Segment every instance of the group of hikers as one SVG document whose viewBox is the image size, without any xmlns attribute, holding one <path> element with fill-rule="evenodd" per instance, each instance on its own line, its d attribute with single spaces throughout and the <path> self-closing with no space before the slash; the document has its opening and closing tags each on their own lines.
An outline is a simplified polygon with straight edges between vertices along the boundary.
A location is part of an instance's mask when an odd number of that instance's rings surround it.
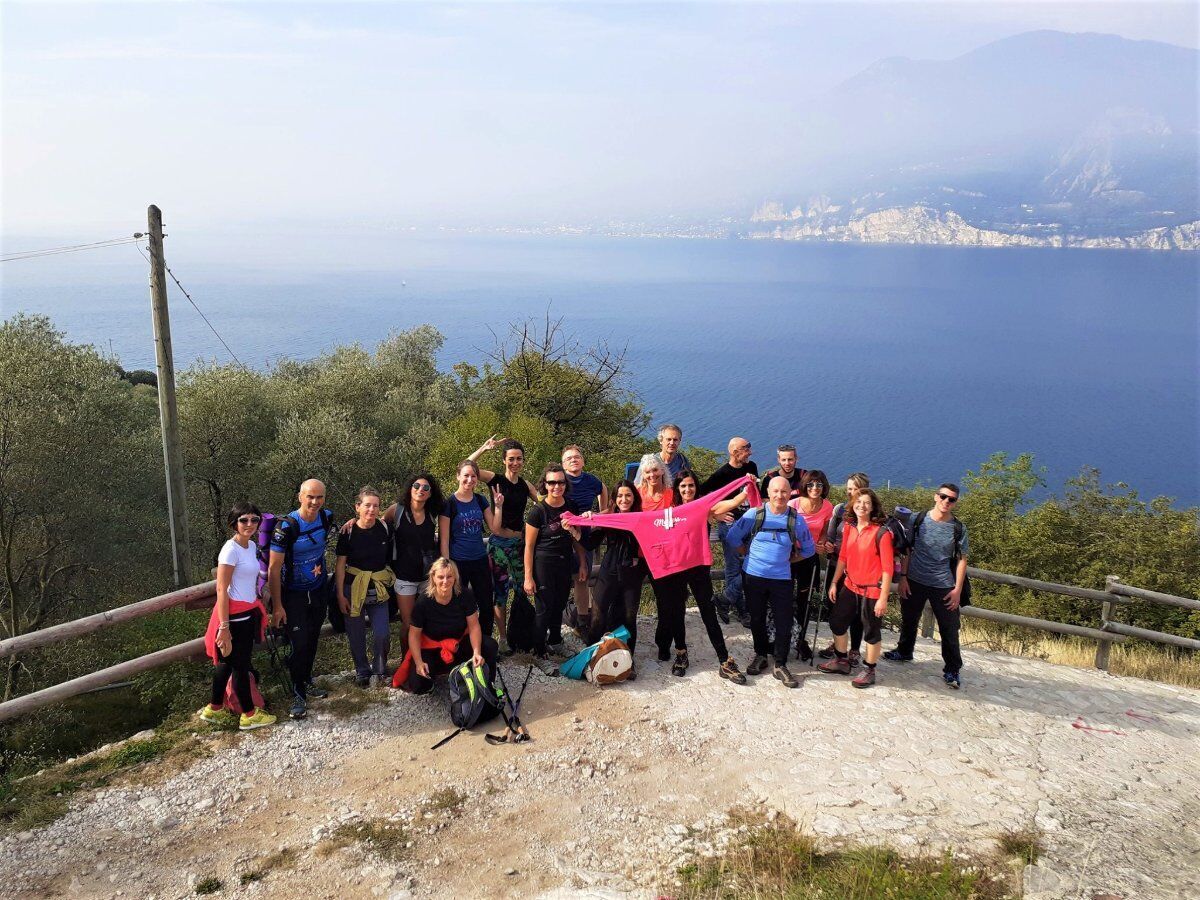
<svg viewBox="0 0 1200 900">
<path fill-rule="evenodd" d="M 630 653 L 636 648 L 642 587 L 649 580 L 657 612 L 654 638 L 659 659 L 681 677 L 691 668 L 684 615 L 691 594 L 724 678 L 739 686 L 768 670 L 788 689 L 799 685 L 787 664 L 792 651 L 804 663 L 819 655 L 823 673 L 852 675 L 855 688 L 873 686 L 881 650 L 881 627 L 893 581 L 898 582 L 902 621 L 898 645 L 882 656 L 896 663 L 912 660 L 919 619 L 927 602 L 938 622 L 946 685 L 960 687 L 959 618 L 966 582 L 968 544 L 965 526 L 952 514 L 961 490 L 945 482 L 934 491 L 932 508 L 902 522 L 887 513 L 864 472 L 848 475 L 845 502 L 833 505 L 825 472 L 799 468 L 794 445 L 779 445 L 776 465 L 760 476 L 749 440 L 736 436 L 728 442 L 728 460 L 703 480 L 681 449 L 682 429 L 669 423 L 658 429 L 659 452 L 647 454 L 610 488 L 585 469 L 584 451 L 572 444 L 532 482 L 526 475 L 523 444 L 493 435 L 457 466 L 455 490 L 447 496 L 432 473 L 416 474 L 390 505 L 369 485 L 357 492 L 354 517 L 339 525 L 325 506 L 325 484 L 314 478 L 300 484 L 298 509 L 275 519 L 248 502 L 237 502 L 227 516 L 232 536 L 217 554 L 217 596 L 205 644 L 215 666 L 211 702 L 198 712 L 203 720 L 249 730 L 274 723 L 251 676 L 251 652 L 271 627 L 287 640 L 292 719 L 305 718 L 309 702 L 328 695 L 313 679 L 314 662 L 326 617 L 345 631 L 360 687 L 391 685 L 416 694 L 431 691 L 435 677 L 468 660 L 494 673 L 498 657 L 524 650 L 549 674 L 563 657 L 565 623 L 587 643 L 624 626 Z M 729 651 L 721 625 L 736 620 L 752 632 L 753 654 L 743 672 Z M 711 576 L 710 525 L 724 549 L 723 589 L 715 592 Z M 815 652 L 806 637 L 814 615 L 833 632 L 829 645 Z M 389 670 L 391 623 L 399 618 L 404 657 L 394 673 Z M 500 467 L 483 469 L 480 460 L 498 450 Z M 596 577 L 591 584 L 594 558 L 603 544 Z"/>
</svg>

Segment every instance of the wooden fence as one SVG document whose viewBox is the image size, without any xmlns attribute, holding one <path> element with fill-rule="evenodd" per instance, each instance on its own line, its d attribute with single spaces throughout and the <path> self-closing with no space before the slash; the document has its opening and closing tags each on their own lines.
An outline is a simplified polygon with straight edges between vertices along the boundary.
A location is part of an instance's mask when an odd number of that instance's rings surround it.
<svg viewBox="0 0 1200 900">
<path fill-rule="evenodd" d="M 1200 650 L 1200 640 L 1134 627 L 1118 621 L 1119 610 L 1135 601 L 1169 605 L 1200 611 L 1200 600 L 1175 596 L 1126 585 L 1116 576 L 1108 576 L 1104 590 L 1094 590 L 968 567 L 968 575 L 975 581 L 1013 586 L 1029 590 L 1060 595 L 1101 604 L 1101 627 L 1093 628 L 1011 614 L 974 606 L 961 608 L 964 616 L 1098 641 L 1095 667 L 1107 671 L 1111 646 L 1132 638 L 1190 650 Z M 210 608 L 216 602 L 215 581 L 211 581 L 87 617 L 0 641 L 0 659 L 181 606 L 191 609 Z M 0 704 L 0 723 L 28 712 L 165 665 L 204 656 L 203 638 L 197 638 Z M 932 618 L 928 613 L 922 628 L 927 637 L 932 635 Z M 724 579 L 721 569 L 712 570 L 715 580 Z"/>
</svg>

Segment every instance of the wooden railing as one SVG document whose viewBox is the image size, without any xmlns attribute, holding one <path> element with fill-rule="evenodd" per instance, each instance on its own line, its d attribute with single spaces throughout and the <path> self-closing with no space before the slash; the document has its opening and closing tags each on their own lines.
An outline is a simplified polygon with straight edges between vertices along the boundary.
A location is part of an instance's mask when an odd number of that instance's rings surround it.
<svg viewBox="0 0 1200 900">
<path fill-rule="evenodd" d="M 1098 641 L 1095 668 L 1107 671 L 1111 646 L 1131 638 L 1192 650 L 1200 650 L 1200 640 L 1126 625 L 1116 618 L 1119 610 L 1136 600 L 1200 611 L 1200 601 L 1126 585 L 1117 576 L 1109 576 L 1102 591 L 973 568 L 967 570 L 973 580 L 1017 587 L 1028 590 L 1066 596 L 1101 604 L 1101 626 L 1094 628 L 1005 613 L 976 606 L 962 607 L 964 616 Z M 215 581 L 211 581 L 105 612 L 0 641 L 0 659 L 181 606 L 192 609 L 209 608 L 216 602 Z M 198 638 L 1 703 L 0 724 L 19 715 L 168 664 L 203 656 L 203 638 Z M 926 636 L 932 636 L 932 616 L 922 625 Z M 713 580 L 724 580 L 721 568 L 712 569 Z"/>
</svg>

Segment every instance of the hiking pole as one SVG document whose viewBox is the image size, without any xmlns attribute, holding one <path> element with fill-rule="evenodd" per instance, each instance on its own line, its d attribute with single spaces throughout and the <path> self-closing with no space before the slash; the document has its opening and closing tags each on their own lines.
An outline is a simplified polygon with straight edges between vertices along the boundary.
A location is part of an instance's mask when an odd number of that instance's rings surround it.
<svg viewBox="0 0 1200 900">
<path fill-rule="evenodd" d="M 501 667 L 497 664 L 497 676 L 500 681 L 504 699 L 499 708 L 499 713 L 505 725 L 505 730 L 501 735 L 484 734 L 485 742 L 491 745 L 498 745 L 512 741 L 513 729 L 512 721 L 505 709 L 507 705 L 511 710 L 512 702 Z"/>
<path fill-rule="evenodd" d="M 284 639 L 281 630 L 277 628 L 269 628 L 266 632 L 266 639 L 265 644 L 272 669 L 280 686 L 283 690 L 286 697 L 291 697 L 294 692 L 291 678 L 281 658 L 280 642 Z"/>
<path fill-rule="evenodd" d="M 809 660 L 810 668 L 815 667 L 815 660 L 817 655 L 816 648 L 818 641 L 821 618 L 821 613 L 826 601 L 824 595 L 817 599 L 817 605 L 815 621 L 811 646 L 812 650 L 812 655 Z M 810 606 L 809 613 L 810 619 L 812 611 L 811 606 L 813 600 L 812 590 L 810 587 Z M 818 572 L 814 571 L 813 575 L 814 581 L 817 573 Z M 807 624 L 804 631 L 807 635 Z M 825 572 L 828 573 L 828 565 Z M 822 579 L 823 585 L 826 579 Z"/>
<path fill-rule="evenodd" d="M 503 743 L 518 743 L 531 740 L 529 733 L 519 719 L 519 710 L 525 690 L 530 680 L 533 667 L 532 662 L 529 667 L 519 695 L 514 703 L 505 683 L 501 670 L 497 666 L 497 671 L 505 692 L 505 698 L 511 712 L 506 715 L 502 706 L 501 714 L 505 721 L 506 729 L 503 735 L 485 734 L 485 739 L 489 744 L 496 745 Z"/>
<path fill-rule="evenodd" d="M 464 727 L 459 727 L 433 745 L 430 749 L 435 750 L 446 744 L 464 730 Z"/>
<path fill-rule="evenodd" d="M 528 670 L 512 712 L 511 718 L 516 727 L 516 735 L 515 740 L 519 742 L 531 740 L 531 736 L 519 718 L 519 710 L 523 700 L 523 697 L 530 680 L 533 667 L 532 662 Z"/>
</svg>

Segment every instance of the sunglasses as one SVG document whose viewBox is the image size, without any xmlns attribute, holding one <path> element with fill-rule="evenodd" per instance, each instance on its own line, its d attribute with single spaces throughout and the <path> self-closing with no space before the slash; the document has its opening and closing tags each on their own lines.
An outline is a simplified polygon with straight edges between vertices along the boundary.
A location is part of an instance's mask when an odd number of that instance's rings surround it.
<svg viewBox="0 0 1200 900">
<path fill-rule="evenodd" d="M 416 483 L 412 486 L 412 490 L 421 493 L 427 493 L 431 491 L 431 486 L 427 484 Z"/>
<path fill-rule="evenodd" d="M 238 524 L 249 525 L 258 525 L 261 521 L 261 517 L 257 516 L 242 516 L 237 519 Z"/>
<path fill-rule="evenodd" d="M 567 483 L 563 480 L 546 480 L 545 483 L 547 487 L 558 486 L 562 486 Z"/>
<path fill-rule="evenodd" d="M 814 488 L 823 489 L 823 483 L 813 481 L 806 484 L 805 487 L 806 489 L 810 490 Z"/>
<path fill-rule="evenodd" d="M 937 493 L 937 499 L 944 501 L 948 503 L 953 504 L 957 502 L 959 498 L 955 496 L 946 495 L 942 493 Z"/>
</svg>

